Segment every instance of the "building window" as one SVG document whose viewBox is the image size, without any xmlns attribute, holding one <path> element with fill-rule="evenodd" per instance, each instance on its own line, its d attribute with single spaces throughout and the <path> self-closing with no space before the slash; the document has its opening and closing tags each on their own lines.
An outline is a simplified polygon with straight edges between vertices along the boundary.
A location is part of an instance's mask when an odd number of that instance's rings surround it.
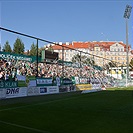
<svg viewBox="0 0 133 133">
<path fill-rule="evenodd" d="M 109 55 L 108 51 L 107 54 L 108 55 Z"/>
</svg>

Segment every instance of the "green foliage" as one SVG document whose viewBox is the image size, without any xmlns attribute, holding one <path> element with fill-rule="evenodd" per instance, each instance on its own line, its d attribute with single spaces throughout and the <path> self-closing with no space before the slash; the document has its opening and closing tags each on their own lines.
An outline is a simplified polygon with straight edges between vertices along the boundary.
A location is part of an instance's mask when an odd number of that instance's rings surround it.
<svg viewBox="0 0 133 133">
<path fill-rule="evenodd" d="M 36 56 L 37 54 L 37 44 L 32 43 L 29 53 L 29 55 L 34 56 Z M 43 46 L 42 48 L 38 48 L 38 55 L 40 57 L 42 53 L 42 50 L 46 50 L 45 49 Z"/>
<path fill-rule="evenodd" d="M 117 63 L 113 61 L 112 61 L 108 63 L 108 66 L 113 67 L 117 67 Z"/>
<path fill-rule="evenodd" d="M 36 45 L 33 43 L 32 43 L 30 51 L 30 55 L 32 56 L 36 56 L 37 54 L 37 45 Z"/>
<path fill-rule="evenodd" d="M 129 65 L 133 71 L 133 60 L 131 58 L 131 61 Z"/>
<path fill-rule="evenodd" d="M 75 63 L 79 63 L 81 60 L 81 56 L 78 54 L 74 55 L 72 58 L 72 62 Z"/>
<path fill-rule="evenodd" d="M 51 45 L 46 49 L 49 51 L 54 52 L 54 50 Z"/>
<path fill-rule="evenodd" d="M 42 51 L 46 49 L 45 47 L 41 47 L 43 48 L 39 48 L 38 51 L 38 55 L 41 56 L 42 56 Z"/>
<path fill-rule="evenodd" d="M 11 47 L 8 41 L 5 42 L 7 43 L 5 43 L 3 48 L 3 52 L 10 52 L 11 54 L 12 50 Z"/>
<path fill-rule="evenodd" d="M 81 62 L 83 64 L 90 65 L 94 65 L 95 63 L 93 59 L 91 58 L 86 57 L 88 56 L 83 55 L 83 56 L 79 54 L 77 54 L 72 57 L 72 62 L 75 63 L 80 63 Z"/>
<path fill-rule="evenodd" d="M 25 48 L 23 43 L 20 38 L 17 38 L 14 44 L 13 52 L 17 54 L 24 54 L 24 52 Z"/>
<path fill-rule="evenodd" d="M 95 61 L 91 58 L 86 58 L 86 60 L 84 60 L 84 64 L 91 65 L 95 65 Z"/>
</svg>

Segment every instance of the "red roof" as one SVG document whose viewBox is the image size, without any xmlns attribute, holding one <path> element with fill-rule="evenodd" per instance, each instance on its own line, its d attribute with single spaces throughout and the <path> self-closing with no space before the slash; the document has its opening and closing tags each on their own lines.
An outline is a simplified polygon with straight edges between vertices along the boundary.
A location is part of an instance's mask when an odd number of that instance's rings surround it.
<svg viewBox="0 0 133 133">
<path fill-rule="evenodd" d="M 64 47 L 65 45 L 64 49 L 70 48 L 75 49 L 83 49 L 81 48 L 86 49 L 91 49 L 98 46 L 99 47 L 104 48 L 104 50 L 108 50 L 109 49 L 111 45 L 113 45 L 114 44 L 118 42 L 116 42 L 107 42 L 102 41 L 98 42 L 73 42 L 68 44 L 64 43 L 61 45 L 54 45 L 51 47 L 55 50 L 61 50 L 63 45 Z M 117 43 L 121 44 L 123 47 L 124 45 L 125 50 L 126 48 L 126 44 L 122 43 L 123 42 L 119 42 Z"/>
</svg>

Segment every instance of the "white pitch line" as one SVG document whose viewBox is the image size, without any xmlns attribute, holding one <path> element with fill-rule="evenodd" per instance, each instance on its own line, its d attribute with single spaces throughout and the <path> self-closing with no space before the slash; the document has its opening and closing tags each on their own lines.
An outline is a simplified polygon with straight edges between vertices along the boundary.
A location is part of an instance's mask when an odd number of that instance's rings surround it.
<svg viewBox="0 0 133 133">
<path fill-rule="evenodd" d="M 0 123 L 3 123 L 4 124 L 13 126 L 25 129 L 38 132 L 41 133 L 50 133 L 50 132 L 37 129 L 29 127 L 16 124 L 3 121 L 0 120 Z"/>
<path fill-rule="evenodd" d="M 63 99 L 59 99 L 50 101 L 44 102 L 33 104 L 23 106 L 13 107 L 14 108 L 1 109 L 0 112 L 5 111 L 17 109 L 22 108 L 33 106 L 38 105 L 51 103 L 60 101 L 73 99 L 78 97 L 81 96 L 80 94 L 79 96 L 71 97 L 70 97 Z"/>
</svg>

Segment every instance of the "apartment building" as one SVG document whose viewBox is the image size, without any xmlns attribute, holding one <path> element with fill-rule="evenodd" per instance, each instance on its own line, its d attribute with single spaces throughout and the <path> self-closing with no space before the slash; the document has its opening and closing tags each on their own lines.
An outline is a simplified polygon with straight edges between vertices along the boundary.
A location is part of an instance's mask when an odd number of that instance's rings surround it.
<svg viewBox="0 0 133 133">
<path fill-rule="evenodd" d="M 59 58 L 62 59 L 63 57 L 64 61 L 72 61 L 72 57 L 77 54 L 81 54 L 82 56 L 84 55 L 88 57 L 89 58 L 93 58 L 96 64 L 100 66 L 102 66 L 110 62 L 111 61 L 119 62 L 118 66 L 125 65 L 126 65 L 127 58 L 126 45 L 121 40 L 120 42 L 116 41 L 102 41 L 96 42 L 98 41 L 86 42 L 78 42 L 75 41 L 71 42 L 67 42 L 65 43 L 59 42 L 58 45 L 50 44 L 47 46 L 52 46 L 52 48 L 54 51 L 59 53 Z M 130 46 L 128 46 L 129 54 L 128 52 L 129 62 L 130 62 L 133 57 L 132 51 Z M 81 51 L 83 52 L 78 52 Z"/>
</svg>

